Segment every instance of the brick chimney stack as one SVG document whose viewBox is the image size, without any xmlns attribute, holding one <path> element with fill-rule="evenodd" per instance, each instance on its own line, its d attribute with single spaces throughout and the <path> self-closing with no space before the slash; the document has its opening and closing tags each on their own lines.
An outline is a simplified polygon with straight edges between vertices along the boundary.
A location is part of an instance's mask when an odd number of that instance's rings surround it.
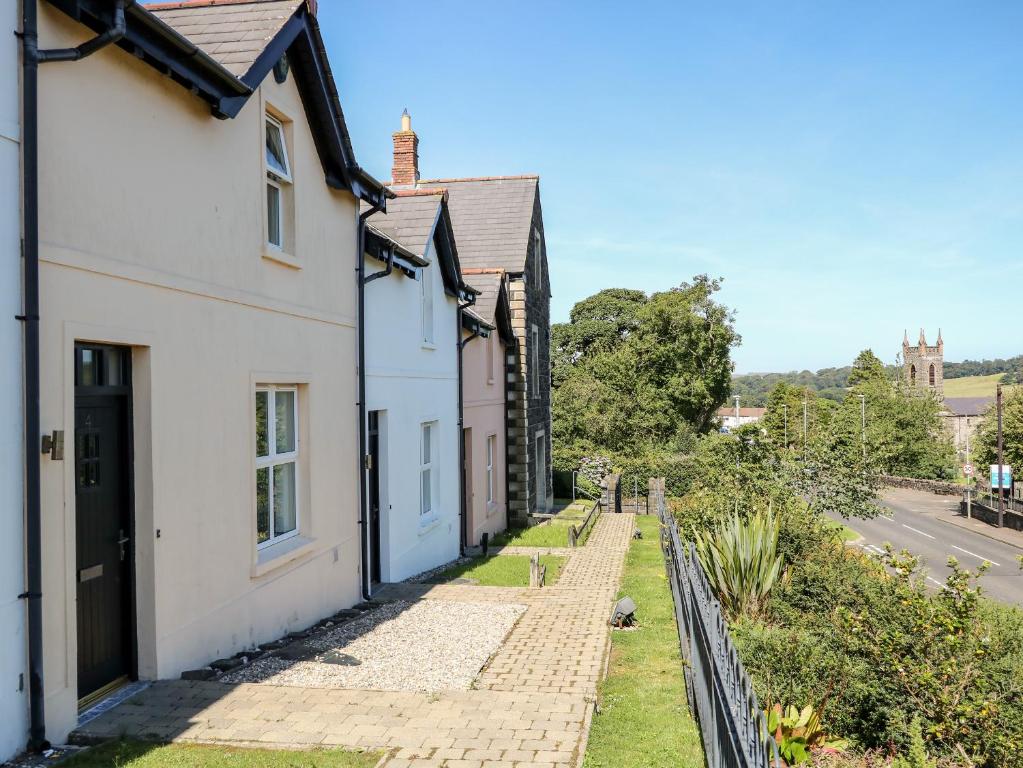
<svg viewBox="0 0 1023 768">
<path fill-rule="evenodd" d="M 402 115 L 401 130 L 393 134 L 393 163 L 391 181 L 395 186 L 414 185 L 420 178 L 418 163 L 418 138 L 416 134 L 411 128 L 411 118 L 406 108 Z"/>
</svg>

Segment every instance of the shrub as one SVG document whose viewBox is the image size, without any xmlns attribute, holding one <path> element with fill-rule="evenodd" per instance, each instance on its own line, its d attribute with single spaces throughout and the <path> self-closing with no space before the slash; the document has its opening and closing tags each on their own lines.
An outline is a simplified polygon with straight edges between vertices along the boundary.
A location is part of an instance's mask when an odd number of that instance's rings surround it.
<svg viewBox="0 0 1023 768">
<path fill-rule="evenodd" d="M 771 590 L 784 578 L 784 559 L 777 551 L 779 532 L 779 521 L 769 512 L 754 515 L 744 521 L 736 515 L 728 522 L 721 525 L 711 535 L 695 530 L 694 541 L 702 566 L 726 616 L 734 618 L 744 615 L 755 616 L 761 613 Z"/>
</svg>

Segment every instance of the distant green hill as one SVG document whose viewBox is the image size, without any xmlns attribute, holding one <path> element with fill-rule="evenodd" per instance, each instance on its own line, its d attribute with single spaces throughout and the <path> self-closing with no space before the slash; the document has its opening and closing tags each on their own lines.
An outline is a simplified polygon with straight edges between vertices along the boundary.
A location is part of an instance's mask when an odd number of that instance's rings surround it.
<svg viewBox="0 0 1023 768">
<path fill-rule="evenodd" d="M 944 384 L 944 396 L 949 397 L 976 397 L 989 396 L 993 397 L 996 393 L 996 386 L 1004 378 L 1004 374 L 996 373 L 991 375 L 981 376 L 968 376 L 952 378 L 946 378 Z M 1011 390 L 1016 388 L 1020 385 L 1005 385 L 1002 392 L 1007 393 Z"/>
<path fill-rule="evenodd" d="M 780 381 L 797 386 L 808 388 L 823 397 L 838 401 L 844 398 L 852 366 L 837 368 L 824 368 L 815 372 L 807 370 L 782 373 L 759 373 L 735 375 L 732 380 L 732 396 L 739 395 L 743 406 L 764 406 L 771 390 Z M 948 362 L 944 363 L 945 395 L 951 397 L 993 395 L 999 379 L 1006 384 L 1023 381 L 1023 355 L 1010 358 L 978 361 Z M 900 373 L 896 366 L 886 366 L 886 370 L 893 379 Z"/>
</svg>

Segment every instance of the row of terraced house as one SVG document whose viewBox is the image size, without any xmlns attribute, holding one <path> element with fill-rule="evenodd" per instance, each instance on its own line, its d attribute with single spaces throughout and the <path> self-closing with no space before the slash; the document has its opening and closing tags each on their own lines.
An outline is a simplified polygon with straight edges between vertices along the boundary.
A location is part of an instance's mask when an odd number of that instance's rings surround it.
<svg viewBox="0 0 1023 768">
<path fill-rule="evenodd" d="M 145 5 L 128 0 L 24 0 L 6 4 L 0 56 L 10 76 L 0 81 L 0 206 L 2 399 L 0 589 L 0 758 L 67 737 L 83 708 L 130 681 L 166 678 L 281 636 L 371 597 L 378 583 L 402 580 L 452 561 L 469 546 L 552 505 L 548 275 L 538 176 L 420 179 L 419 141 L 407 112 L 394 136 L 391 181 L 377 182 L 357 162 L 312 0 L 203 0 Z"/>
</svg>

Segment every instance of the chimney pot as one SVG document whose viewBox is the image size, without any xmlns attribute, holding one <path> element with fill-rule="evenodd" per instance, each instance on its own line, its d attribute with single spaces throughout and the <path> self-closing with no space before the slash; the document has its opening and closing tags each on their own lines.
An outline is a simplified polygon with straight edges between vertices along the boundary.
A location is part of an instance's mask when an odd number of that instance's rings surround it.
<svg viewBox="0 0 1023 768">
<path fill-rule="evenodd" d="M 401 130 L 393 134 L 393 149 L 392 184 L 402 186 L 412 186 L 420 179 L 418 164 L 418 138 L 411 126 L 411 118 L 406 108 L 401 117 Z"/>
</svg>

